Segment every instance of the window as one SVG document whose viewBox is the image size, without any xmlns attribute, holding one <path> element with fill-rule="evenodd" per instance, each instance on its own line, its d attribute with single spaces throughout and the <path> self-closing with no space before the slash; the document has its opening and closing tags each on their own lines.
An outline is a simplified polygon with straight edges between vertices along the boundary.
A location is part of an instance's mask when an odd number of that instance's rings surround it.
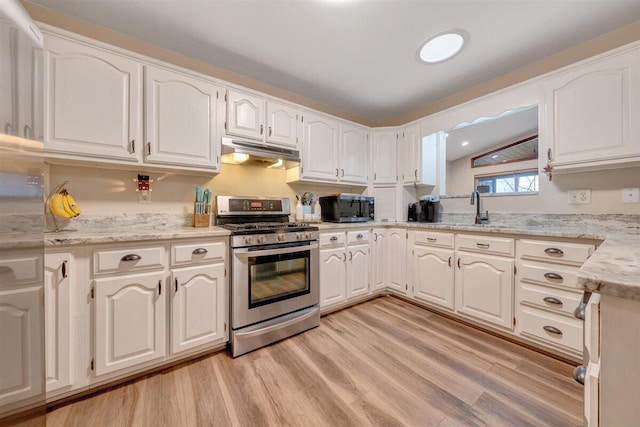
<svg viewBox="0 0 640 427">
<path fill-rule="evenodd" d="M 538 192 L 539 187 L 538 170 L 526 170 L 528 171 L 503 172 L 493 175 L 475 176 L 475 185 L 480 192 L 489 193 L 525 193 Z"/>
</svg>

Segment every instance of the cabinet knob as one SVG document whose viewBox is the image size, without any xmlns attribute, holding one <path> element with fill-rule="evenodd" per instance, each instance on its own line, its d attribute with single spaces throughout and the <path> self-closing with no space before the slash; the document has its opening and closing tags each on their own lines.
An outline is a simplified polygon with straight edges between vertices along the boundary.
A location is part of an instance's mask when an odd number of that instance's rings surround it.
<svg viewBox="0 0 640 427">
<path fill-rule="evenodd" d="M 150 155 L 151 155 L 151 144 L 149 141 L 147 144 L 147 154 Z"/>
<path fill-rule="evenodd" d="M 272 135 L 272 128 L 270 125 L 268 128 L 268 136 L 271 137 Z"/>
<path fill-rule="evenodd" d="M 131 153 L 135 153 L 135 139 L 134 139 L 130 141 L 131 149 Z"/>
<path fill-rule="evenodd" d="M 177 294 L 178 290 L 178 280 L 176 277 L 174 281 L 175 285 L 175 291 Z"/>
<path fill-rule="evenodd" d="M 337 241 L 338 239 L 338 237 L 334 236 L 330 238 L 330 241 Z"/>
<path fill-rule="evenodd" d="M 362 234 L 358 234 L 356 237 L 359 239 L 362 239 L 363 237 L 363 235 Z"/>
<path fill-rule="evenodd" d="M 28 139 L 30 135 L 32 135 L 33 132 L 31 130 L 30 126 L 29 126 L 25 124 L 23 130 L 23 134 L 25 139 Z"/>
<path fill-rule="evenodd" d="M 490 247 L 490 245 L 489 244 L 477 243 L 476 246 L 481 249 L 489 249 Z"/>
<path fill-rule="evenodd" d="M 458 258 L 457 261 L 457 265 L 460 270 L 461 267 L 461 258 Z"/>
<path fill-rule="evenodd" d="M 582 365 L 576 367 L 573 371 L 573 378 L 579 383 L 583 385 L 584 385 L 586 374 L 586 366 Z"/>
<path fill-rule="evenodd" d="M 67 278 L 67 262 L 66 260 L 62 262 L 61 268 L 62 278 Z"/>
<path fill-rule="evenodd" d="M 351 261 L 353 259 L 353 255 L 351 251 L 349 251 L 349 260 Z"/>
<path fill-rule="evenodd" d="M 436 242 L 437 240 L 437 238 L 428 237 L 427 240 L 429 242 Z"/>
<path fill-rule="evenodd" d="M 194 249 L 192 252 L 193 255 L 199 255 L 206 254 L 208 252 L 206 248 L 196 248 L 198 249 Z"/>
<path fill-rule="evenodd" d="M 158 283 L 158 294 L 161 295 L 162 293 L 162 289 L 161 280 L 159 280 Z"/>
<path fill-rule="evenodd" d="M 264 127 L 264 126 L 262 123 L 260 126 L 260 135 L 263 135 Z"/>
<path fill-rule="evenodd" d="M 448 266 L 451 267 L 452 265 L 452 257 L 449 257 L 448 260 Z"/>
<path fill-rule="evenodd" d="M 10 135 L 12 133 L 12 129 L 13 127 L 10 122 L 9 124 L 8 121 L 5 125 L 4 129 L 4 133 L 8 135 Z"/>
<path fill-rule="evenodd" d="M 344 177 L 344 169 L 341 169 L 341 177 Z"/>
<path fill-rule="evenodd" d="M 346 253 L 343 253 L 343 262 L 346 262 Z"/>
<path fill-rule="evenodd" d="M 123 256 L 121 259 L 121 261 L 126 262 L 137 261 L 141 260 L 142 257 L 136 254 L 130 254 Z"/>
</svg>

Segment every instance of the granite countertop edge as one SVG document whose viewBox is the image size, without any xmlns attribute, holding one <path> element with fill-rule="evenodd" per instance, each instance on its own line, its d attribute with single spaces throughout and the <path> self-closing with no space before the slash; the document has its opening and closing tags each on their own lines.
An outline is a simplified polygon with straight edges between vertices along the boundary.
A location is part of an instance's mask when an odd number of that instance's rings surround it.
<svg viewBox="0 0 640 427">
<path fill-rule="evenodd" d="M 640 232 L 629 234 L 624 231 L 618 232 L 605 229 L 580 229 L 568 227 L 526 226 L 511 226 L 477 225 L 443 223 L 385 222 L 378 221 L 361 223 L 324 223 L 316 224 L 320 231 L 382 227 L 398 227 L 429 230 L 483 233 L 494 233 L 540 237 L 580 239 L 604 241 L 578 271 L 578 287 L 585 290 L 627 299 L 640 300 Z M 142 230 L 134 231 L 92 232 L 69 232 L 49 233 L 45 235 L 45 247 L 50 247 L 144 241 L 215 237 L 223 237 L 231 235 L 228 230 L 215 226 L 204 228 L 184 227 Z"/>
</svg>

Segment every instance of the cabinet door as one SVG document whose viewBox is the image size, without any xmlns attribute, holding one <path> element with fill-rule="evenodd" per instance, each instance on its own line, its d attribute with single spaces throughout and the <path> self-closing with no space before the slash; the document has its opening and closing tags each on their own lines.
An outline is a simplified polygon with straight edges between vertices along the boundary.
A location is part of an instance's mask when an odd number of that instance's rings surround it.
<svg viewBox="0 0 640 427">
<path fill-rule="evenodd" d="M 339 180 L 346 183 L 367 184 L 368 176 L 369 165 L 368 161 L 369 153 L 369 138 L 368 131 L 365 129 L 345 124 L 340 124 L 340 175 Z"/>
<path fill-rule="evenodd" d="M 434 304 L 446 309 L 453 310 L 454 306 L 454 254 L 453 250 L 440 249 L 415 245 L 413 251 L 413 276 L 414 280 L 413 291 L 413 297 L 419 300 Z"/>
<path fill-rule="evenodd" d="M 408 287 L 406 277 L 406 267 L 407 263 L 406 254 L 406 239 L 407 231 L 403 229 L 388 229 L 388 247 L 386 267 L 388 268 L 387 276 L 388 286 L 392 289 L 402 293 L 407 293 Z"/>
<path fill-rule="evenodd" d="M 320 250 L 320 306 L 325 307 L 346 301 L 346 260 L 347 258 L 344 246 L 336 249 L 326 249 Z"/>
<path fill-rule="evenodd" d="M 372 149 L 373 179 L 374 184 L 395 184 L 398 178 L 397 167 L 397 143 L 398 135 L 396 131 L 373 131 Z"/>
<path fill-rule="evenodd" d="M 70 253 L 46 253 L 45 258 L 44 284 L 45 306 L 45 348 L 46 388 L 47 394 L 73 385 L 73 372 L 75 353 L 73 344 L 75 340 L 73 323 L 74 317 L 72 312 L 74 292 L 72 286 L 74 282 L 73 278 L 75 274 L 74 255 Z"/>
<path fill-rule="evenodd" d="M 614 159 L 622 159 L 629 156 L 640 156 L 640 124 L 636 118 L 640 112 L 640 49 L 596 62 L 562 74 L 548 84 L 547 94 L 549 135 L 553 143 L 552 162 L 554 166 L 577 166 L 589 162 L 610 162 Z"/>
<path fill-rule="evenodd" d="M 306 113 L 304 117 L 303 128 L 302 173 L 302 177 L 330 181 L 337 181 L 339 173 L 338 162 L 339 151 L 338 126 L 337 122 L 324 117 Z"/>
<path fill-rule="evenodd" d="M 4 21 L 0 21 L 0 57 L 2 60 L 0 63 L 0 87 L 1 91 L 0 106 L 0 133 L 11 135 L 18 135 L 17 126 L 17 111 L 15 111 L 15 97 L 12 89 L 15 88 L 15 78 L 14 67 L 18 60 L 16 56 L 15 41 L 18 33 L 18 29 Z"/>
<path fill-rule="evenodd" d="M 202 167 L 215 170 L 219 168 L 219 142 L 216 126 L 216 104 L 219 88 L 211 83 L 175 72 L 151 66 L 146 66 L 145 79 L 145 128 L 146 132 L 145 161 L 149 163 Z"/>
<path fill-rule="evenodd" d="M 369 294 L 369 280 L 370 274 L 369 263 L 370 255 L 369 244 L 361 245 L 347 247 L 348 265 L 347 288 L 347 299 L 364 295 Z"/>
<path fill-rule="evenodd" d="M 164 273 L 156 272 L 101 279 L 96 279 L 94 283 L 95 295 L 95 374 L 98 376 L 126 368 L 130 368 L 144 362 L 163 357 L 165 353 L 165 318 L 166 306 Z"/>
<path fill-rule="evenodd" d="M 421 182 L 421 145 L 420 124 L 415 124 L 417 125 L 410 126 L 402 130 L 402 142 L 400 147 L 402 163 L 402 169 L 401 171 L 402 179 L 405 184 L 409 184 L 417 182 Z"/>
<path fill-rule="evenodd" d="M 204 344 L 221 343 L 225 341 L 226 301 L 226 282 L 224 274 L 224 263 L 218 264 L 183 268 L 173 270 L 172 279 L 171 347 L 171 353 L 175 354 Z"/>
<path fill-rule="evenodd" d="M 295 149 L 298 149 L 298 126 L 300 115 L 299 111 L 288 106 L 272 101 L 267 101 L 267 125 L 266 142 Z"/>
<path fill-rule="evenodd" d="M 262 140 L 264 137 L 264 126 L 265 102 L 262 98 L 238 91 L 232 90 L 227 90 L 227 111 L 226 134 Z"/>
<path fill-rule="evenodd" d="M 141 137 L 141 85 L 142 65 L 134 60 L 97 48 L 49 35 L 45 39 L 45 148 L 48 153 L 61 153 L 88 157 L 123 160 L 136 162 L 141 159 L 142 144 Z"/>
<path fill-rule="evenodd" d="M 375 291 L 386 288 L 387 284 L 385 275 L 386 271 L 387 255 L 386 251 L 387 241 L 387 229 L 373 229 L 372 234 L 373 234 L 372 249 L 372 275 L 373 291 Z"/>
<path fill-rule="evenodd" d="M 514 260 L 492 256 L 471 254 L 463 252 L 458 252 L 456 261 L 458 269 L 455 275 L 456 300 L 455 304 L 457 312 L 474 317 L 478 320 L 513 331 L 513 297 L 514 275 Z"/>
<path fill-rule="evenodd" d="M 0 408 L 6 405 L 32 398 L 37 399 L 44 391 L 44 386 L 41 357 L 42 353 L 42 286 L 34 286 L 0 292 L 0 365 L 2 369 L 0 385 Z"/>
</svg>

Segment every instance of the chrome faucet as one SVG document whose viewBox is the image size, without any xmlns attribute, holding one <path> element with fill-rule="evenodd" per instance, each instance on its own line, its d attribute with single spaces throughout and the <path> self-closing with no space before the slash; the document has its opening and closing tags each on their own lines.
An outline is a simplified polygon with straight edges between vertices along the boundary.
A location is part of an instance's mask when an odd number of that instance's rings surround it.
<svg viewBox="0 0 640 427">
<path fill-rule="evenodd" d="M 476 204 L 476 209 L 475 224 L 489 224 L 489 218 L 488 209 L 484 216 L 480 212 L 480 192 L 475 188 L 471 193 L 470 205 Z"/>
</svg>

